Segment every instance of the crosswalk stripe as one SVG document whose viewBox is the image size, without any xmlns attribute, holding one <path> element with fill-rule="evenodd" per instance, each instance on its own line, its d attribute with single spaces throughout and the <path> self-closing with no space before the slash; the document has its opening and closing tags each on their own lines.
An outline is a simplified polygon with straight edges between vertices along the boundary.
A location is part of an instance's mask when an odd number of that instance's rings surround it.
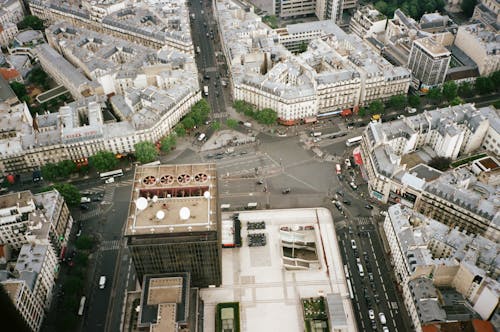
<svg viewBox="0 0 500 332">
<path fill-rule="evenodd" d="M 119 240 L 111 240 L 109 241 L 104 241 L 101 243 L 100 250 L 103 251 L 112 250 L 116 250 L 120 248 L 120 245 L 121 241 Z"/>
</svg>

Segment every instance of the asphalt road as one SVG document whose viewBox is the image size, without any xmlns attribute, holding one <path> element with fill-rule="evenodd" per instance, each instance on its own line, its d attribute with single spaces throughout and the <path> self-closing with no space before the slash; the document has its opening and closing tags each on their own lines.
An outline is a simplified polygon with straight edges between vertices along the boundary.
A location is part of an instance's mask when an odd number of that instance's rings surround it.
<svg viewBox="0 0 500 332">
<path fill-rule="evenodd" d="M 196 54 L 196 61 L 199 73 L 200 87 L 203 90 L 204 85 L 208 87 L 208 97 L 203 94 L 205 98 L 207 98 L 212 110 L 212 119 L 223 119 L 227 117 L 224 98 L 224 93 L 229 93 L 228 88 L 224 88 L 221 81 L 221 78 L 227 82 L 226 73 L 223 64 L 224 60 L 220 48 L 220 44 L 218 38 L 217 26 L 213 18 L 210 3 L 192 0 L 190 7 L 190 13 L 194 15 L 194 19 L 191 18 L 192 37 L 195 47 L 195 51 L 199 46 L 200 52 Z"/>
</svg>

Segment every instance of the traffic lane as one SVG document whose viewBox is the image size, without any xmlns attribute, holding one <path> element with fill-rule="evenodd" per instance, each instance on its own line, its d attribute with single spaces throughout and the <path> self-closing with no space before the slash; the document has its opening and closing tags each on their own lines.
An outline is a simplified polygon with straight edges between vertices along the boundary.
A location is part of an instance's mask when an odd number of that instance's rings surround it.
<svg viewBox="0 0 500 332">
<path fill-rule="evenodd" d="M 111 312 L 108 313 L 107 318 L 107 331 L 120 331 L 121 329 L 122 305 L 124 300 L 125 294 L 124 290 L 128 289 L 128 279 L 130 278 L 130 274 L 135 273 L 132 269 L 132 261 L 125 249 L 120 253 L 122 253 L 117 262 L 119 269 L 115 269 L 116 273 L 113 277 L 112 284 L 110 279 L 110 289 L 112 285 L 112 290 L 111 298 L 113 298 L 113 304 L 111 307 Z"/>
<path fill-rule="evenodd" d="M 87 307 L 87 318 L 84 325 L 83 330 L 88 332 L 103 331 L 105 326 L 108 307 L 110 303 L 111 293 L 111 284 L 113 279 L 114 269 L 117 258 L 117 252 L 114 250 L 109 250 L 107 251 L 103 251 L 98 254 L 100 256 L 98 259 L 100 263 L 96 268 L 91 287 L 91 295 Z M 99 289 L 99 279 L 101 275 L 106 276 L 106 284 L 104 289 Z"/>
<path fill-rule="evenodd" d="M 361 278 L 358 271 L 355 253 L 351 246 L 351 239 L 356 239 L 351 235 L 345 233 L 345 238 L 343 238 L 339 241 L 341 249 L 344 253 L 345 259 L 344 263 L 347 264 L 352 288 L 354 297 L 353 301 L 353 306 L 357 308 L 356 312 L 358 327 L 362 327 L 361 330 L 364 331 L 366 330 L 369 322 L 369 318 L 367 314 L 368 310 L 367 306 L 365 302 L 365 298 Z"/>
<path fill-rule="evenodd" d="M 258 184 L 256 179 L 223 179 L 219 181 L 219 190 L 218 188 L 219 193 L 226 194 L 232 193 L 237 194 L 253 192 L 263 192 L 265 185 L 261 184 Z"/>
<path fill-rule="evenodd" d="M 373 273 L 374 283 L 375 287 L 371 287 L 374 294 L 377 294 L 380 301 L 376 309 L 376 313 L 383 312 L 386 317 L 388 327 L 394 329 L 399 325 L 402 324 L 401 316 L 397 315 L 389 304 L 395 302 L 397 303 L 396 295 L 394 291 L 394 286 L 391 281 L 392 279 L 389 270 L 383 266 L 385 265 L 384 253 L 379 252 L 380 247 L 377 243 L 377 236 L 376 229 L 371 225 L 365 225 L 361 226 L 357 226 L 363 236 L 360 238 L 363 249 L 367 254 L 362 256 L 366 267 L 371 266 L 371 273 Z M 400 322 L 396 322 L 399 318 Z"/>
<path fill-rule="evenodd" d="M 385 253 L 379 235 L 376 236 L 371 236 L 371 245 L 374 250 L 374 252 L 379 259 L 379 263 L 381 274 L 381 281 L 385 285 L 386 293 L 388 297 L 388 302 L 394 302 L 397 304 L 397 308 L 394 312 L 394 318 L 398 327 L 401 332 L 410 327 L 405 324 L 410 321 L 407 313 L 401 298 L 398 294 L 396 289 L 397 285 L 393 280 L 392 270 L 389 266 L 388 260 L 390 260 Z"/>
</svg>

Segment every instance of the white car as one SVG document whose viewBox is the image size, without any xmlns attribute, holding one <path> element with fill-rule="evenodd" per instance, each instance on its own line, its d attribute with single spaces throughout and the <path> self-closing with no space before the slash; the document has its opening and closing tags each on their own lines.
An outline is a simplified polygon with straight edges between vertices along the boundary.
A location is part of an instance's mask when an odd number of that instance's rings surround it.
<svg viewBox="0 0 500 332">
<path fill-rule="evenodd" d="M 381 331 L 385 332 L 389 332 L 389 328 L 387 326 L 383 326 L 383 330 Z"/>
<path fill-rule="evenodd" d="M 357 248 L 355 240 L 351 240 L 351 246 L 353 250 L 356 250 Z"/>
<path fill-rule="evenodd" d="M 374 320 L 375 318 L 375 314 L 373 309 L 369 309 L 368 313 L 369 315 L 370 320 Z"/>
<path fill-rule="evenodd" d="M 379 319 L 381 324 L 384 325 L 386 324 L 386 318 L 384 314 L 385 313 L 379 313 Z"/>
</svg>

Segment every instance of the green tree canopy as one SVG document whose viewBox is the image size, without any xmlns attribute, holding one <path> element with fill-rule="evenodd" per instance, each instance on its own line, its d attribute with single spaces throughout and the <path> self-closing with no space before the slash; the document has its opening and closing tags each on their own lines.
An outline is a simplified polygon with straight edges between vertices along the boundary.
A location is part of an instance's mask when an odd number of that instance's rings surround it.
<svg viewBox="0 0 500 332">
<path fill-rule="evenodd" d="M 370 114 L 379 114 L 383 113 L 384 109 L 384 104 L 379 100 L 374 100 L 369 106 L 369 110 Z"/>
<path fill-rule="evenodd" d="M 189 115 L 186 115 L 181 121 L 182 124 L 184 128 L 190 130 L 188 129 L 193 129 L 196 125 L 196 123 L 194 119 Z"/>
<path fill-rule="evenodd" d="M 109 151 L 103 151 L 105 150 L 97 152 L 94 156 L 91 157 L 91 163 L 96 169 L 96 170 L 100 172 L 112 170 L 113 169 L 117 167 L 118 161 L 114 153 L 113 153 Z"/>
<path fill-rule="evenodd" d="M 450 105 L 453 106 L 459 105 L 464 103 L 464 100 L 461 98 L 457 96 L 458 97 L 456 97 L 452 100 L 450 101 Z"/>
<path fill-rule="evenodd" d="M 34 30 L 44 30 L 44 26 L 43 22 L 39 17 L 32 15 L 26 15 L 23 20 L 17 24 L 19 30 L 30 28 Z"/>
<path fill-rule="evenodd" d="M 358 116 L 363 117 L 366 115 L 366 109 L 363 107 L 361 107 L 358 111 Z"/>
<path fill-rule="evenodd" d="M 303 52 L 307 51 L 308 46 L 306 42 L 302 41 L 303 42 L 299 45 L 299 49 L 298 51 L 299 53 L 303 53 Z"/>
<path fill-rule="evenodd" d="M 233 129 L 237 127 L 238 125 L 238 121 L 234 119 L 228 118 L 226 121 L 226 126 L 231 129 Z"/>
<path fill-rule="evenodd" d="M 184 137 L 186 135 L 186 131 L 182 124 L 183 123 L 178 123 L 174 128 L 175 134 L 179 137 Z"/>
<path fill-rule="evenodd" d="M 158 151 L 156 147 L 153 143 L 147 141 L 143 141 L 143 142 L 136 143 L 134 146 L 135 151 L 135 155 L 138 161 L 142 163 L 148 163 L 153 161 L 157 159 L 158 155 Z"/>
<path fill-rule="evenodd" d="M 165 152 L 168 152 L 172 150 L 172 148 L 174 148 L 176 144 L 176 137 L 175 133 L 173 134 L 171 134 L 165 137 L 161 140 L 161 150 Z"/>
<path fill-rule="evenodd" d="M 69 175 L 77 170 L 77 166 L 76 165 L 73 161 L 69 160 L 63 160 L 57 164 L 57 166 L 59 170 L 59 176 L 63 178 L 65 178 L 69 177 Z"/>
<path fill-rule="evenodd" d="M 203 124 L 207 120 L 209 115 L 210 115 L 211 110 L 210 106 L 206 100 L 202 99 L 196 103 L 191 109 L 190 114 L 189 112 L 188 116 L 191 117 L 194 122 L 194 126 L 199 126 Z M 190 128 L 186 126 L 185 126 L 185 128 Z"/>
<path fill-rule="evenodd" d="M 496 71 L 490 75 L 490 78 L 493 82 L 495 87 L 496 85 L 498 91 L 499 88 L 500 90 L 500 71 Z"/>
<path fill-rule="evenodd" d="M 442 92 L 445 98 L 449 101 L 450 101 L 457 97 L 458 89 L 458 88 L 457 84 L 453 81 L 448 81 L 443 84 Z"/>
<path fill-rule="evenodd" d="M 211 128 L 215 131 L 219 131 L 221 128 L 221 123 L 219 121 L 215 121 L 211 124 Z"/>
<path fill-rule="evenodd" d="M 46 89 L 50 88 L 49 87 L 48 80 L 48 76 L 43 70 L 41 67 L 34 67 L 29 74 L 28 78 L 31 82 L 35 84 L 43 87 Z"/>
<path fill-rule="evenodd" d="M 41 170 L 43 178 L 49 181 L 53 181 L 56 180 L 59 175 L 58 169 L 56 164 L 52 163 L 47 163 L 41 167 Z"/>
<path fill-rule="evenodd" d="M 244 115 L 250 114 L 250 116 L 253 114 L 254 108 L 252 105 L 244 101 L 240 100 L 236 100 L 235 102 L 234 100 L 233 106 L 237 112 L 242 113 L 246 114 Z"/>
<path fill-rule="evenodd" d="M 75 244 L 75 247 L 79 250 L 90 250 L 93 248 L 94 244 L 94 242 L 92 238 L 87 236 L 81 236 L 76 240 Z"/>
<path fill-rule="evenodd" d="M 459 96 L 463 98 L 470 98 L 474 96 L 474 90 L 472 85 L 468 82 L 463 82 L 458 86 L 458 90 L 457 91 Z"/>
<path fill-rule="evenodd" d="M 10 83 L 10 86 L 18 98 L 21 99 L 26 96 L 27 96 L 27 91 L 25 86 L 24 85 L 24 84 L 14 81 L 15 82 Z"/>
<path fill-rule="evenodd" d="M 441 89 L 437 88 L 431 88 L 428 93 L 428 97 L 436 102 L 440 102 L 443 96 Z"/>
<path fill-rule="evenodd" d="M 71 173 L 75 172 L 77 168 L 75 163 L 69 160 L 65 160 L 56 164 L 52 163 L 48 163 L 41 167 L 42 174 L 44 178 L 50 181 L 53 181 L 60 178 L 68 178 Z"/>
<path fill-rule="evenodd" d="M 431 167 L 432 167 L 441 171 L 444 171 L 448 169 L 451 162 L 451 159 L 443 157 L 434 157 L 434 158 L 430 160 L 428 165 Z"/>
<path fill-rule="evenodd" d="M 474 11 L 474 9 L 477 4 L 477 0 L 462 0 L 461 4 L 460 5 L 463 12 L 466 17 L 469 18 L 471 17 Z"/>
<path fill-rule="evenodd" d="M 259 123 L 269 125 L 275 124 L 278 118 L 276 111 L 272 110 L 274 109 L 267 108 L 262 109 L 262 110 L 255 112 L 255 118 Z"/>
<path fill-rule="evenodd" d="M 406 106 L 407 100 L 406 96 L 404 95 L 393 95 L 395 96 L 391 96 L 388 103 L 389 107 L 391 107 L 397 109 L 402 109 Z"/>
<path fill-rule="evenodd" d="M 420 106 L 421 101 L 419 96 L 414 95 L 410 95 L 408 98 L 408 102 L 411 107 L 416 108 L 419 106 Z"/>
<path fill-rule="evenodd" d="M 66 183 L 60 183 L 50 186 L 46 187 L 41 190 L 42 192 L 49 191 L 55 189 L 62 195 L 67 205 L 71 206 L 75 206 L 79 204 L 80 204 L 81 195 L 78 189 L 73 185 Z"/>
<path fill-rule="evenodd" d="M 487 77 L 478 77 L 475 83 L 475 87 L 476 91 L 480 94 L 487 94 L 492 92 L 496 89 L 495 88 L 493 80 Z"/>
</svg>

